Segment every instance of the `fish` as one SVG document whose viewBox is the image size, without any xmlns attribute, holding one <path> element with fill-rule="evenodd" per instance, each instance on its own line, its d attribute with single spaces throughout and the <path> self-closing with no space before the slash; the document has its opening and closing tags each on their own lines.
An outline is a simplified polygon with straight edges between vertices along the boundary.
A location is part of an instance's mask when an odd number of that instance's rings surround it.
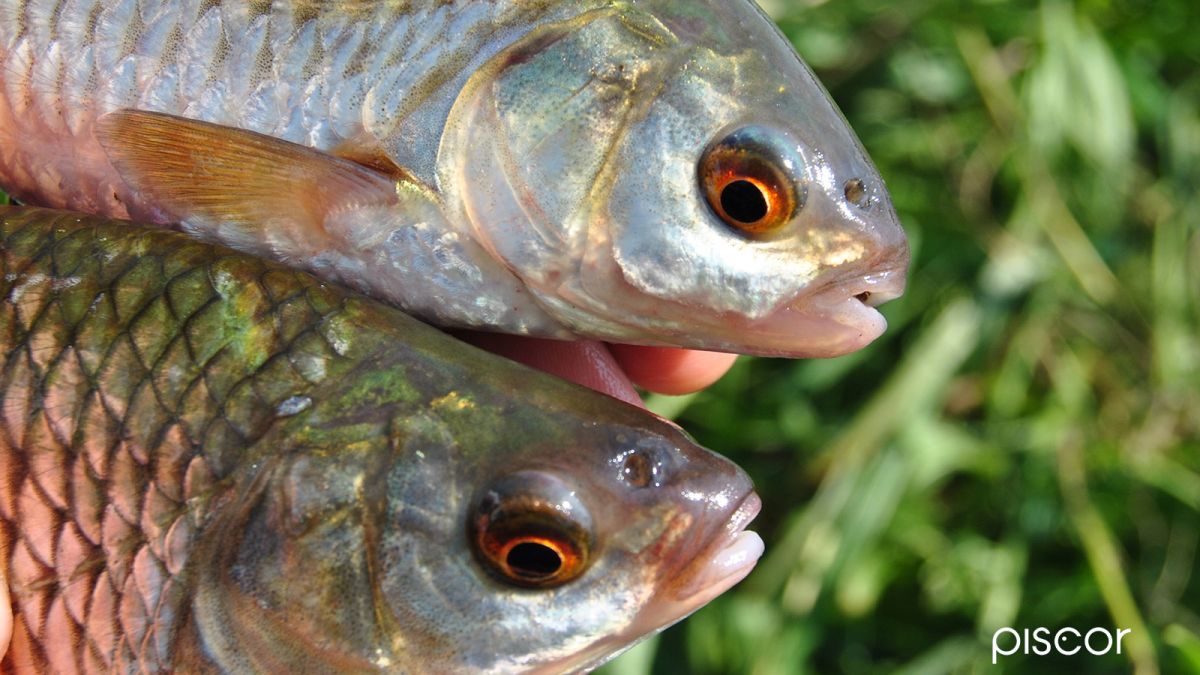
<svg viewBox="0 0 1200 675">
<path fill-rule="evenodd" d="M 887 323 L 875 307 L 902 294 L 909 255 L 906 237 L 879 172 L 823 87 L 771 20 L 749 0 L 277 0 L 0 0 L 0 185 L 24 202 L 167 224 L 247 252 L 283 261 L 377 297 L 438 325 L 541 336 L 791 357 L 829 357 L 859 349 L 881 335 Z"/>
<path fill-rule="evenodd" d="M 748 574 L 762 550 L 761 538 L 745 528 L 761 505 L 747 476 L 734 463 L 696 445 L 680 428 L 641 409 L 470 347 L 383 304 L 288 267 L 170 231 L 66 212 L 8 206 L 0 213 L 0 557 L 14 603 L 15 629 L 6 667 L 41 672 L 562 672 L 588 669 L 695 610 Z"/>
</svg>

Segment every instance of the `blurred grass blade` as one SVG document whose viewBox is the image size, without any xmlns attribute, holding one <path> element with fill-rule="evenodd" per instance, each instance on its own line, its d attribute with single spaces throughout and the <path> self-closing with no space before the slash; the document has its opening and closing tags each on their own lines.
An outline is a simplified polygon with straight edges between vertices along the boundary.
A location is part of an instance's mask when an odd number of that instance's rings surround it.
<svg viewBox="0 0 1200 675">
<path fill-rule="evenodd" d="M 1200 474 L 1173 460 L 1160 454 L 1147 454 L 1136 454 L 1131 462 L 1137 478 L 1172 496 L 1200 513 Z"/>
<path fill-rule="evenodd" d="M 1157 675 L 1159 670 L 1154 648 L 1148 630 L 1126 581 L 1118 545 L 1103 518 L 1092 503 L 1088 494 L 1082 446 L 1078 437 L 1072 433 L 1060 443 L 1058 456 L 1060 485 L 1070 518 L 1080 538 L 1094 577 L 1117 626 L 1133 631 L 1126 636 L 1127 653 L 1137 675 Z"/>
<path fill-rule="evenodd" d="M 856 495 L 864 465 L 906 421 L 939 405 L 947 384 L 969 354 L 975 349 L 979 336 L 979 311 L 973 301 L 964 298 L 952 302 L 921 336 L 883 386 L 850 425 L 829 447 L 830 465 L 820 489 L 803 514 L 789 527 L 779 543 L 769 553 L 748 582 L 759 592 L 772 593 L 794 576 L 801 578 L 788 583 L 794 590 L 806 585 L 799 579 L 807 579 L 820 585 L 842 542 L 836 523 L 839 515 Z M 801 598 L 802 592 L 795 590 L 788 610 L 800 613 L 808 610 L 815 598 Z"/>
<path fill-rule="evenodd" d="M 1039 223 L 1068 268 L 1075 276 L 1083 289 L 1093 300 L 1102 305 L 1111 301 L 1117 293 L 1119 282 L 1097 251 L 1065 202 L 1054 175 L 1047 167 L 1043 149 L 1035 142 L 1023 143 L 1017 163 L 1025 193 L 1032 201 L 1035 222 Z M 983 98 L 998 128 L 1015 131 L 1026 123 L 1000 58 L 981 29 L 960 29 L 956 34 L 958 45 Z M 1051 104 L 1040 99 L 1034 104 L 1040 107 Z"/>
<path fill-rule="evenodd" d="M 940 675 L 961 672 L 976 659 L 980 648 L 978 640 L 973 636 L 968 637 L 954 637 L 945 639 L 917 658 L 892 672 L 892 675 Z"/>
<path fill-rule="evenodd" d="M 1195 298 L 1187 272 L 1189 253 L 1188 240 L 1196 231 L 1196 223 L 1188 224 L 1184 218 L 1173 213 L 1165 213 L 1155 228 L 1151 262 L 1153 277 L 1154 345 L 1155 375 L 1161 383 L 1173 391 L 1195 384 L 1200 366 L 1200 342 L 1197 338 L 1197 323 L 1193 314 Z M 1163 210 L 1171 209 L 1166 205 Z"/>
<path fill-rule="evenodd" d="M 1189 672 L 1195 674 L 1200 673 L 1200 637 L 1180 624 L 1173 624 L 1166 627 L 1163 633 L 1163 638 L 1165 643 L 1176 650 Z"/>
</svg>

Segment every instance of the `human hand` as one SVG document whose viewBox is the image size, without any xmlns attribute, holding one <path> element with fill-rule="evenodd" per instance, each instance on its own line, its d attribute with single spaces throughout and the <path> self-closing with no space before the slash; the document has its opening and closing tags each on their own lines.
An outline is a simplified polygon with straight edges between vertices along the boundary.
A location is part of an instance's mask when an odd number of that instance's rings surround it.
<svg viewBox="0 0 1200 675">
<path fill-rule="evenodd" d="M 462 331 L 455 334 L 468 342 L 497 354 L 575 382 L 636 405 L 643 405 L 634 385 L 655 393 L 678 395 L 694 392 L 709 386 L 727 372 L 737 355 L 681 349 L 612 344 L 593 341 L 578 341 L 570 342 L 499 334 Z"/>
<path fill-rule="evenodd" d="M 5 570 L 0 569 L 0 660 L 5 657 L 11 640 L 13 629 L 13 616 Z"/>
</svg>

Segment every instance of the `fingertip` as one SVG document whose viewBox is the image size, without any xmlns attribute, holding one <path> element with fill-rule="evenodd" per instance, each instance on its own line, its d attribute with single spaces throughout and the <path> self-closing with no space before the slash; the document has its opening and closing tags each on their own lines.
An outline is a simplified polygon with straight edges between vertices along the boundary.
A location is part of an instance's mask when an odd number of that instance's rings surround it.
<svg viewBox="0 0 1200 675">
<path fill-rule="evenodd" d="M 11 641 L 13 629 L 13 615 L 6 575 L 0 569 L 0 660 L 6 655 Z"/>
<path fill-rule="evenodd" d="M 624 372 L 604 343 L 586 340 L 574 341 L 564 341 L 523 336 L 465 331 L 454 331 L 457 337 L 491 352 L 598 391 L 631 404 L 644 407 L 643 402 Z"/>
<path fill-rule="evenodd" d="M 615 344 L 610 344 L 609 349 L 624 371 L 637 386 L 652 392 L 669 395 L 682 395 L 701 390 L 713 384 L 731 368 L 737 357 L 733 354 L 673 348 Z"/>
</svg>

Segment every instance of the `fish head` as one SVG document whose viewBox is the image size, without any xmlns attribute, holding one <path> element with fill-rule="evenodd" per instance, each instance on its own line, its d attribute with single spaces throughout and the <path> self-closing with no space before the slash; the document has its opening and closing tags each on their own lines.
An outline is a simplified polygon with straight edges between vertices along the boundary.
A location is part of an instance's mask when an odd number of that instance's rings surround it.
<svg viewBox="0 0 1200 675">
<path fill-rule="evenodd" d="M 829 95 L 772 22 L 752 2 L 638 0 L 613 5 L 537 31 L 504 52 L 474 76 L 453 110 L 441 146 L 440 186 L 461 208 L 476 237 L 519 278 L 555 317 L 578 332 L 615 340 L 792 357 L 832 357 L 856 350 L 879 336 L 887 325 L 874 306 L 902 294 L 909 255 L 907 242 L 882 178 Z"/>
<path fill-rule="evenodd" d="M 748 574 L 762 552 L 761 538 L 744 529 L 760 508 L 747 475 L 733 463 L 698 446 L 677 427 L 629 405 L 570 384 L 481 354 L 478 365 L 450 375 L 474 378 L 465 388 L 445 392 L 446 372 L 412 370 L 404 385 L 386 380 L 387 364 L 371 363 L 368 371 L 347 375 L 353 394 L 333 403 L 318 400 L 268 444 L 292 447 L 269 466 L 257 466 L 229 520 L 209 528 L 216 565 L 199 565 L 198 624 L 209 658 L 233 670 L 324 666 L 344 672 L 375 669 L 423 672 L 571 672 L 592 668 L 699 608 Z M 415 407 L 413 391 L 430 391 L 444 388 Z M 513 395 L 514 376 L 521 377 L 521 396 Z"/>
<path fill-rule="evenodd" d="M 555 429 L 519 427 L 485 453 L 457 463 L 458 486 L 442 504 L 445 521 L 426 530 L 402 525 L 411 501 L 406 488 L 391 495 L 398 509 L 387 520 L 392 530 L 381 541 L 385 605 L 400 627 L 425 626 L 420 631 L 400 630 L 405 650 L 419 653 L 418 661 L 454 664 L 449 670 L 489 672 L 573 672 L 589 670 L 694 611 L 748 575 L 762 551 L 761 538 L 743 529 L 758 512 L 759 502 L 746 475 L 733 463 L 700 447 L 674 426 L 642 415 L 598 415 L 594 410 Z"/>
</svg>

